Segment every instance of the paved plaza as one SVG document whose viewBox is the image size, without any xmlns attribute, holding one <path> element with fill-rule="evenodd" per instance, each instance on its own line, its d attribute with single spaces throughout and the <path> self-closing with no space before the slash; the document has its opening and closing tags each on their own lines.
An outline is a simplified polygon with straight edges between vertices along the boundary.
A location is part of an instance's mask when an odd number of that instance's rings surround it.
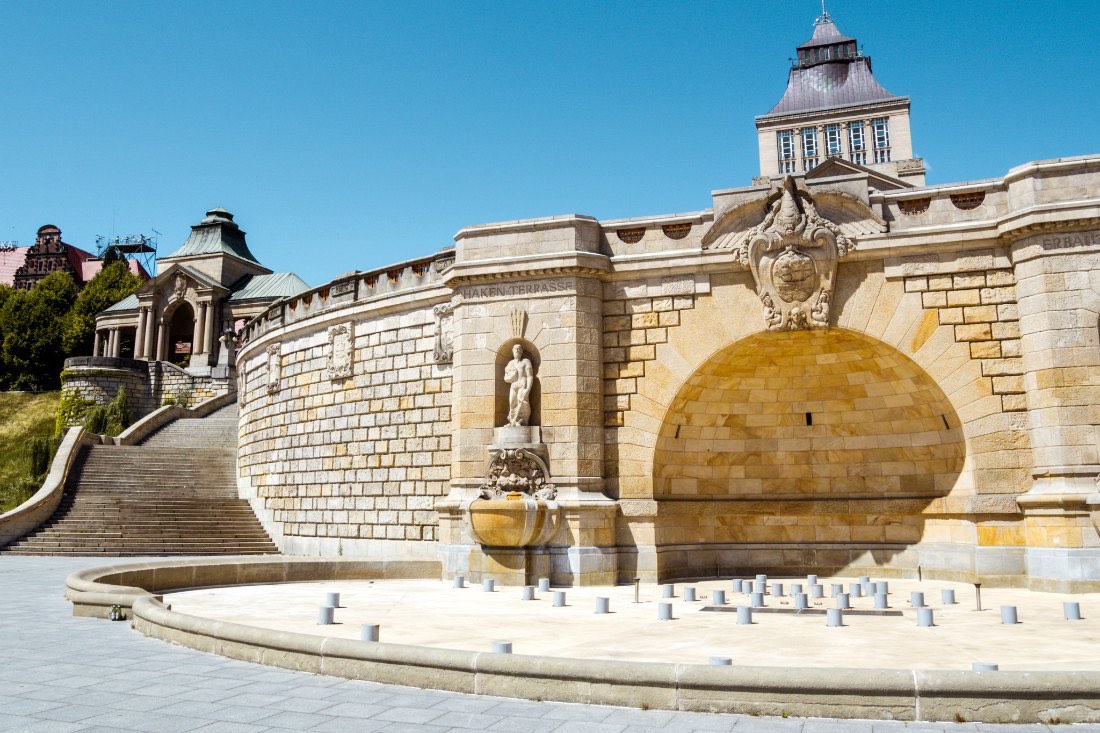
<svg viewBox="0 0 1100 733">
<path fill-rule="evenodd" d="M 63 595 L 64 579 L 71 571 L 104 563 L 103 559 L 0 557 L 0 731 L 43 733 L 142 731 L 153 733 L 259 733 L 265 731 L 521 731 L 525 733 L 627 733 L 709 731 L 749 731 L 789 733 L 872 733 L 902 731 L 1100 731 L 1100 725 L 1069 726 L 913 723 L 815 719 L 787 719 L 689 713 L 503 699 L 383 685 L 294 672 L 226 659 L 144 638 L 124 624 L 72 616 Z"/>
</svg>

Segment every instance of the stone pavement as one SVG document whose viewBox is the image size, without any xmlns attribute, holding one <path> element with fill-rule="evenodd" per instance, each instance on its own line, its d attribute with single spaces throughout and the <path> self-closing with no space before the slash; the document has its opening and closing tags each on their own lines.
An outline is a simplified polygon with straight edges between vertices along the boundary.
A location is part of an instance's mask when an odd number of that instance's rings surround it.
<svg viewBox="0 0 1100 733">
<path fill-rule="evenodd" d="M 987 731 L 1005 733 L 1020 731 L 1100 731 L 1100 725 L 1021 726 L 768 718 L 737 715 L 716 715 L 514 700 L 399 687 L 300 673 L 222 658 L 144 638 L 122 623 L 72 617 L 63 595 L 65 577 L 75 570 L 103 563 L 103 559 L 0 556 L 0 732 L 43 733 L 142 731 L 153 733 L 260 733 L 264 731 L 388 732 L 513 731 L 520 733 L 630 733 L 712 731 L 775 733 L 891 733 L 903 731 Z"/>
</svg>

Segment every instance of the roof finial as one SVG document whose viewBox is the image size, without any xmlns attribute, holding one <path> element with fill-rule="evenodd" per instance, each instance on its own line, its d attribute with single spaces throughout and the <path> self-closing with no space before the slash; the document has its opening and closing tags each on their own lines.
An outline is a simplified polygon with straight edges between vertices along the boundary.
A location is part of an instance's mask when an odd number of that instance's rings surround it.
<svg viewBox="0 0 1100 733">
<path fill-rule="evenodd" d="M 821 0 L 822 13 L 820 17 L 816 20 L 815 24 L 821 24 L 829 22 L 832 20 L 826 9 L 826 0 Z"/>
</svg>

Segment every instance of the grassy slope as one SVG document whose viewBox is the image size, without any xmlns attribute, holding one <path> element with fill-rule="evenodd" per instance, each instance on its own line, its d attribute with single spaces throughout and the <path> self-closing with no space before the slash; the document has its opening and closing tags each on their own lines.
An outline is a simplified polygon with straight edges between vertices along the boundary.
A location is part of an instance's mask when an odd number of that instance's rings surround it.
<svg viewBox="0 0 1100 733">
<path fill-rule="evenodd" d="M 50 435 L 53 431 L 59 397 L 57 392 L 37 394 L 6 392 L 0 392 L 0 513 L 13 508 L 30 496 L 23 491 L 14 491 L 16 486 L 25 483 L 29 469 L 25 453 L 25 438 L 37 435 Z"/>
</svg>

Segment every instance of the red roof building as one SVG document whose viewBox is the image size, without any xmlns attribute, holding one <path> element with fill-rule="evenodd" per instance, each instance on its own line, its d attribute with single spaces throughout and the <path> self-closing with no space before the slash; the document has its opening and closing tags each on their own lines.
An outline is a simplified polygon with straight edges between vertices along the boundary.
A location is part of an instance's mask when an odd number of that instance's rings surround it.
<svg viewBox="0 0 1100 733">
<path fill-rule="evenodd" d="M 29 247 L 17 247 L 0 250 L 0 284 L 6 284 L 22 290 L 29 290 L 45 277 L 54 272 L 67 272 L 72 276 L 77 286 L 81 287 L 90 280 L 102 269 L 103 261 L 94 254 L 64 242 L 61 237 L 61 230 L 53 225 L 44 225 L 38 229 L 35 244 Z M 127 259 L 130 271 L 144 279 L 148 279 L 149 275 L 137 260 Z"/>
</svg>

